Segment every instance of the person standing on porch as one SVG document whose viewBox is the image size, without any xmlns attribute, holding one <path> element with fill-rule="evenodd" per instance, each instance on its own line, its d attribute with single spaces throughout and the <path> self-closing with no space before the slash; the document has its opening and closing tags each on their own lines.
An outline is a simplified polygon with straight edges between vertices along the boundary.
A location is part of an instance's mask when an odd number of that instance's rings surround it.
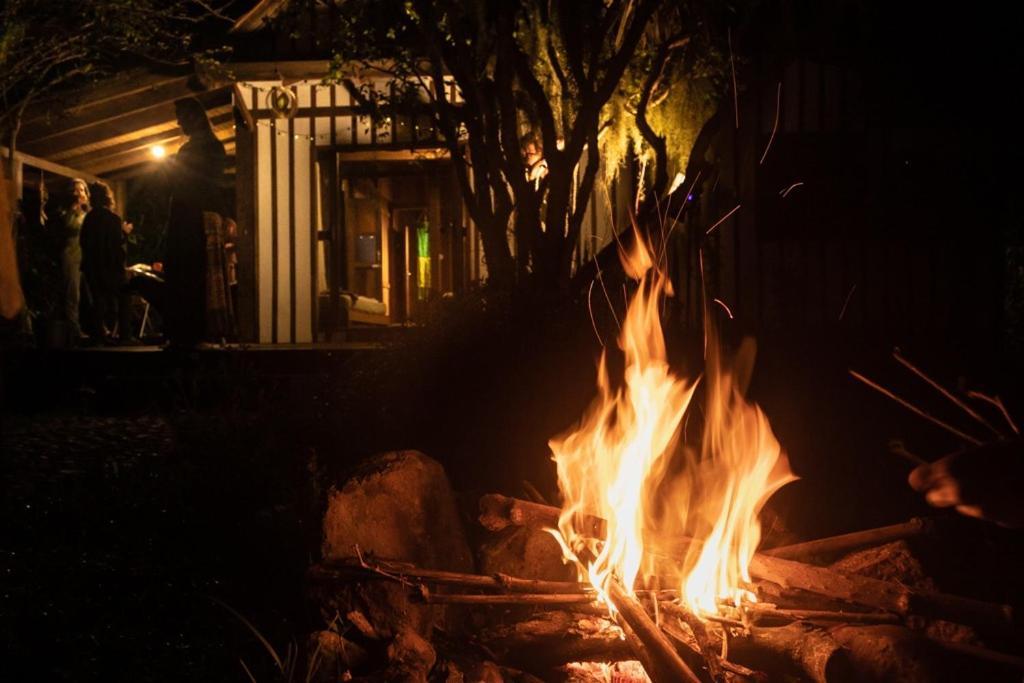
<svg viewBox="0 0 1024 683">
<path fill-rule="evenodd" d="M 220 225 L 220 216 L 223 212 L 223 196 L 222 187 L 226 158 L 224 146 L 216 137 L 202 104 L 196 98 L 186 98 L 175 101 L 176 120 L 188 139 L 173 159 L 170 179 L 171 201 L 164 266 L 167 298 L 165 329 L 170 347 L 193 348 L 206 337 L 207 251 L 207 223 Z"/>
<path fill-rule="evenodd" d="M 82 335 L 79 319 L 80 306 L 82 251 L 79 239 L 85 217 L 90 210 L 89 202 L 90 194 L 86 181 L 76 177 L 71 184 L 70 204 L 59 212 L 59 225 L 62 233 L 63 245 L 61 253 L 61 264 L 64 283 L 64 315 L 69 327 L 72 342 L 78 342 Z"/>
<path fill-rule="evenodd" d="M 113 339 L 113 329 L 120 323 L 120 334 L 123 341 L 131 337 L 129 311 L 126 302 L 122 301 L 121 290 L 126 281 L 125 223 L 114 211 L 114 200 L 112 191 L 105 183 L 99 182 L 93 184 L 92 195 L 93 207 L 86 215 L 82 223 L 80 235 L 81 253 L 81 270 L 91 303 L 89 322 L 90 335 L 96 343 L 111 343 Z"/>
</svg>

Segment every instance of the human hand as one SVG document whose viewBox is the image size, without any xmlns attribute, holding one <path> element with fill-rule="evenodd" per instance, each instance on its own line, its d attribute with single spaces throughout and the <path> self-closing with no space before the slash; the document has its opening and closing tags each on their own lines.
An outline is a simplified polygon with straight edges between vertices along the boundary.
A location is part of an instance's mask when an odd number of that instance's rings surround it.
<svg viewBox="0 0 1024 683">
<path fill-rule="evenodd" d="M 924 494 L 928 503 L 936 507 L 953 507 L 962 514 L 988 520 L 1007 527 L 1024 527 L 1024 442 L 1014 441 L 987 444 L 977 448 L 951 454 L 935 462 L 921 465 L 910 473 L 908 480 L 911 487 Z"/>
<path fill-rule="evenodd" d="M 133 232 L 134 228 L 134 224 L 125 220 L 122 224 L 122 229 L 125 234 L 129 235 Z"/>
</svg>

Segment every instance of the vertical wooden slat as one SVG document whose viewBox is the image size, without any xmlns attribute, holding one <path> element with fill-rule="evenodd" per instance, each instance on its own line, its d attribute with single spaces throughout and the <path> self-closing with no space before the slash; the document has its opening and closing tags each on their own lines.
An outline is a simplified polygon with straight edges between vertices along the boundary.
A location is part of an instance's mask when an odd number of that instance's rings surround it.
<svg viewBox="0 0 1024 683">
<path fill-rule="evenodd" d="M 296 339 L 297 278 L 296 235 L 296 211 L 295 176 L 297 171 L 295 157 L 295 135 L 294 118 L 288 118 L 288 178 L 289 254 L 290 265 L 289 274 L 289 291 L 290 295 L 289 324 L 290 333 L 289 342 L 295 343 Z M 293 85 L 291 89 L 296 101 L 298 97 L 297 87 Z"/>
<path fill-rule="evenodd" d="M 312 338 L 314 342 L 319 341 L 319 327 L 318 322 L 319 314 L 318 263 L 318 247 L 319 237 L 318 233 L 319 217 L 317 198 L 320 189 L 317 181 L 316 162 L 317 139 L 315 110 L 317 105 L 317 85 L 310 85 L 311 111 L 309 118 L 310 135 L 311 139 L 310 144 L 309 176 L 310 222 L 308 228 L 311 240 L 310 259 L 311 314 Z"/>
<path fill-rule="evenodd" d="M 278 204 L 277 141 L 277 118 L 270 118 L 270 159 L 271 163 L 270 176 L 271 198 L 271 241 L 272 259 L 271 298 L 272 302 L 271 309 L 271 343 L 277 344 L 278 338 L 278 290 L 279 270 L 278 257 L 279 253 L 278 236 Z"/>
<path fill-rule="evenodd" d="M 342 222 L 340 194 L 341 190 L 338 175 L 338 157 L 334 153 L 330 158 L 328 169 L 329 203 L 331 210 L 331 222 L 329 227 L 331 235 L 328 260 L 328 281 L 330 301 L 330 320 L 326 339 L 330 340 L 335 331 L 340 327 L 341 318 L 340 303 L 341 272 L 343 257 L 343 236 L 340 228 Z M 332 115 L 330 119 L 332 145 L 338 145 L 337 123 L 338 116 Z M 332 110 L 337 106 L 338 85 L 332 85 L 330 91 L 330 103 Z M 332 22 L 335 15 L 332 11 Z"/>
</svg>

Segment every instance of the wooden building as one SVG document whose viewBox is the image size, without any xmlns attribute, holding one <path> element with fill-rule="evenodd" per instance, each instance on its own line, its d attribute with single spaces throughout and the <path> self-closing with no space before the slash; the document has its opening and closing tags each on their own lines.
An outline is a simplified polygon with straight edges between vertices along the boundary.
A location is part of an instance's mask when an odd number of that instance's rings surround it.
<svg viewBox="0 0 1024 683">
<path fill-rule="evenodd" d="M 929 120 L 927 97 L 914 102 L 900 90 L 905 71 L 894 70 L 871 41 L 871 17 L 857 14 L 859 4 L 836 0 L 811 9 L 797 2 L 778 2 L 749 43 L 756 59 L 739 64 L 740 91 L 734 103 L 728 97 L 700 137 L 690 167 L 691 179 L 702 173 L 684 226 L 675 232 L 673 271 L 681 316 L 692 326 L 700 323 L 699 249 L 704 245 L 709 287 L 743 329 L 758 334 L 784 329 L 802 334 L 860 334 L 879 339 L 935 336 L 955 327 L 994 337 L 1001 322 L 1000 239 L 992 229 L 968 239 L 960 228 L 976 220 L 985 187 L 962 163 L 971 153 L 948 117 Z M 352 325 L 399 325 L 416 320 L 430 301 L 462 292 L 487 278 L 480 241 L 459 196 L 446 152 L 426 116 L 398 111 L 374 125 L 343 85 L 321 85 L 328 63 L 333 3 L 309 2 L 298 32 L 278 28 L 272 19 L 288 2 L 263 0 L 234 25 L 235 59 L 228 76 L 212 77 L 189 70 L 161 74 L 131 72 L 87 90 L 60 117 L 40 106 L 27 119 L 19 140 L 30 178 L 45 173 L 109 178 L 123 198 L 130 183 L 160 169 L 151 152 L 158 145 L 172 155 L 182 141 L 173 116 L 173 100 L 186 95 L 199 96 L 228 152 L 240 238 L 240 327 L 243 340 L 277 345 L 339 340 Z M 613 241 L 609 212 L 596 204 L 609 194 L 595 191 L 577 258 L 582 263 Z M 377 89 L 387 88 L 384 75 L 360 74 Z M 704 239 L 706 229 L 739 205 L 739 209 Z M 622 207 L 630 194 L 624 185 L 614 190 Z M 947 202 L 934 200 L 954 180 Z"/>
</svg>

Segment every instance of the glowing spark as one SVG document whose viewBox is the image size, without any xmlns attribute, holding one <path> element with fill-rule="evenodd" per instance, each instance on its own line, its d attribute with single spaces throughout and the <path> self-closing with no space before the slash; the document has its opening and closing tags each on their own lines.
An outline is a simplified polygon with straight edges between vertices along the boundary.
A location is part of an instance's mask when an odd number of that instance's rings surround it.
<svg viewBox="0 0 1024 683">
<path fill-rule="evenodd" d="M 682 184 L 685 180 L 685 173 L 677 173 L 669 190 L 668 193 L 670 195 L 676 191 Z"/>
<path fill-rule="evenodd" d="M 982 443 L 979 439 L 964 433 L 948 424 L 929 414 L 869 379 L 853 370 L 848 370 L 851 376 L 879 392 L 921 417 L 946 430 L 960 439 L 979 447 Z"/>
<path fill-rule="evenodd" d="M 667 249 L 668 241 L 671 237 L 672 233 L 679 221 L 679 218 L 688 201 L 692 201 L 692 192 L 701 176 L 702 171 L 698 171 L 697 175 L 686 194 L 680 207 L 675 216 L 664 241 L 658 261 L 659 270 L 663 266 L 664 260 L 667 254 Z"/>
<path fill-rule="evenodd" d="M 621 330 L 621 324 L 615 311 L 615 308 L 610 299 L 607 289 L 603 280 L 603 274 L 598 265 L 598 274 L 597 278 L 600 284 L 605 297 L 605 298 L 617 327 Z"/>
<path fill-rule="evenodd" d="M 796 188 L 804 185 L 804 182 L 800 181 L 795 182 L 780 192 L 780 195 L 784 198 L 788 197 L 789 193 Z"/>
<path fill-rule="evenodd" d="M 158 145 L 154 145 L 150 148 L 150 152 L 153 157 L 158 160 L 163 159 L 166 155 L 166 150 L 163 145 L 156 144 Z"/>
<path fill-rule="evenodd" d="M 588 289 L 588 295 L 587 299 L 589 315 L 595 335 L 598 339 L 603 348 L 605 345 L 597 327 L 595 318 L 593 313 L 592 302 L 592 292 L 594 285 L 594 281 L 593 279 Z"/>
<path fill-rule="evenodd" d="M 772 144 L 778 128 L 781 105 L 781 88 L 782 84 L 780 80 L 777 89 L 777 104 L 774 122 L 772 132 L 763 154 L 759 162 L 760 166 L 764 161 Z"/>
<path fill-rule="evenodd" d="M 839 314 L 838 320 L 842 321 L 852 296 L 858 284 L 854 284 L 851 288 L 846 297 L 843 305 Z"/>
<path fill-rule="evenodd" d="M 740 209 L 741 205 L 738 205 L 731 210 L 721 218 L 706 231 L 706 235 L 709 234 L 716 228 L 730 217 L 737 211 Z"/>
<path fill-rule="evenodd" d="M 718 304 L 723 308 L 730 319 L 734 319 L 734 316 L 729 307 L 721 300 L 717 298 L 713 298 L 713 302 Z"/>
</svg>

